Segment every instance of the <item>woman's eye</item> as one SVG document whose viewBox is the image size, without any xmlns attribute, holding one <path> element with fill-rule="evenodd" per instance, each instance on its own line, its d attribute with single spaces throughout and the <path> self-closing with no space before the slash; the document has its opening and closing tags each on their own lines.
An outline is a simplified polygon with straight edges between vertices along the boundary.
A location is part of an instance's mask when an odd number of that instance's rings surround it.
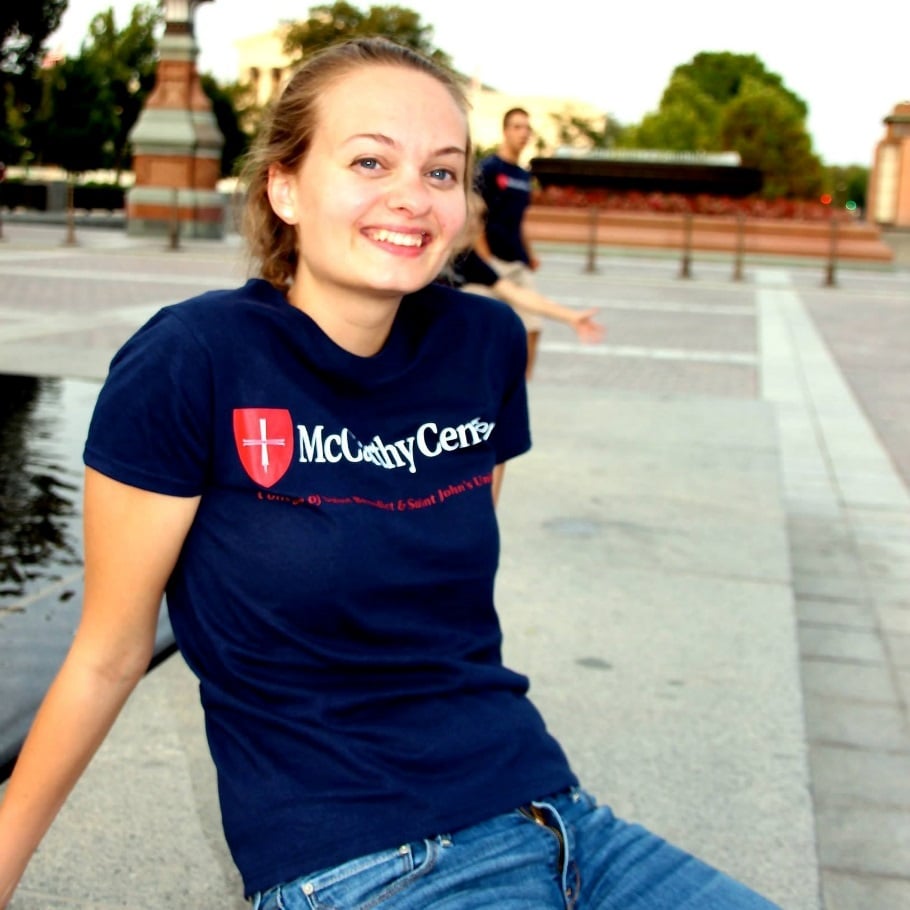
<svg viewBox="0 0 910 910">
<path fill-rule="evenodd" d="M 453 181 L 456 179 L 455 174 L 452 170 L 445 168 L 435 168 L 429 172 L 429 176 L 435 179 L 445 181 Z"/>
<path fill-rule="evenodd" d="M 360 167 L 367 170 L 375 170 L 379 169 L 380 165 L 379 161 L 374 158 L 367 157 L 356 160 L 355 164 Z"/>
</svg>

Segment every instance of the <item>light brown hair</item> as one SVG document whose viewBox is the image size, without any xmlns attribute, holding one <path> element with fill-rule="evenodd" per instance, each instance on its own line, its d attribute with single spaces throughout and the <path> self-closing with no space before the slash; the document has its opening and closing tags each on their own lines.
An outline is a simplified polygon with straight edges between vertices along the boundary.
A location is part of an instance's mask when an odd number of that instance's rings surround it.
<svg viewBox="0 0 910 910">
<path fill-rule="evenodd" d="M 349 40 L 330 46 L 307 59 L 295 72 L 256 137 L 243 167 L 241 182 L 247 189 L 242 226 L 251 257 L 256 263 L 259 275 L 281 291 L 287 290 L 294 278 L 298 257 L 296 230 L 275 215 L 268 198 L 268 178 L 270 167 L 277 166 L 289 172 L 299 169 L 310 147 L 318 124 L 318 101 L 328 87 L 348 74 L 365 66 L 378 65 L 405 67 L 431 76 L 444 86 L 467 117 L 469 105 L 457 76 L 440 65 L 411 49 L 377 36 Z M 465 178 L 465 193 L 469 190 L 472 171 L 470 156 L 471 142 L 468 136 Z"/>
</svg>

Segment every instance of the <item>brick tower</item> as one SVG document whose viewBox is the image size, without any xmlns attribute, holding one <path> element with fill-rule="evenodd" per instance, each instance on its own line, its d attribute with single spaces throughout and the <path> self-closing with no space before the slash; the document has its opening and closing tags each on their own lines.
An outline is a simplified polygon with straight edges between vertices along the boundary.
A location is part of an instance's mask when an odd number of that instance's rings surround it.
<svg viewBox="0 0 910 910">
<path fill-rule="evenodd" d="M 196 66 L 198 47 L 195 40 L 193 23 L 196 6 L 209 0 L 160 0 L 167 24 L 160 44 L 155 86 L 130 135 L 133 151 L 134 186 L 127 195 L 127 232 L 131 235 L 164 235 L 175 229 L 175 218 L 179 223 L 180 233 L 187 237 L 220 238 L 224 232 L 224 202 L 216 187 L 220 172 L 220 158 L 223 139 L 212 112 L 211 105 L 202 89 Z"/>
<path fill-rule="evenodd" d="M 910 100 L 896 105 L 891 114 L 885 117 L 886 135 L 877 145 L 869 184 L 867 204 L 870 220 L 883 225 L 900 228 L 910 228 Z"/>
</svg>

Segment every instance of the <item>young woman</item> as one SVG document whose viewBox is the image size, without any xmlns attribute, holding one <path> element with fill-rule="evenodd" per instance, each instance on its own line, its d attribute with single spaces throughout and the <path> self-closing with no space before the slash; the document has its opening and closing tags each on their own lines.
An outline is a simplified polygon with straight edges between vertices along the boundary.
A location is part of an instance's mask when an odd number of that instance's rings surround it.
<svg viewBox="0 0 910 910">
<path fill-rule="evenodd" d="M 149 662 L 162 592 L 182 654 L 198 677 L 228 843 L 255 908 L 414 908 L 538 907 L 761 908 L 765 900 L 638 828 L 621 823 L 580 789 L 565 757 L 526 696 L 529 681 L 503 667 L 492 593 L 499 546 L 493 505 L 504 462 L 528 449 L 524 327 L 508 307 L 433 284 L 464 225 L 469 142 L 465 102 L 455 80 L 422 57 L 379 38 L 338 45 L 309 60 L 291 80 L 250 161 L 249 236 L 261 276 L 236 290 L 210 293 L 162 310 L 115 356 L 90 428 L 86 449 L 84 614 L 71 649 L 37 716 L 0 808 L 0 906 L 6 905 L 27 861 Z"/>
</svg>

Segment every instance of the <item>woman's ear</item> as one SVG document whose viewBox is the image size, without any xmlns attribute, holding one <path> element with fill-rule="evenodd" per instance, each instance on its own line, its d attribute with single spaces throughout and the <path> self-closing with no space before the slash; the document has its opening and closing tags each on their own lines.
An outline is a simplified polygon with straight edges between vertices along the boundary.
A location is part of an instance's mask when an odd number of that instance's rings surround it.
<svg viewBox="0 0 910 910">
<path fill-rule="evenodd" d="M 277 217 L 290 225 L 296 224 L 298 220 L 295 189 L 293 179 L 293 175 L 278 165 L 270 165 L 268 173 L 268 196 L 271 206 Z"/>
</svg>

